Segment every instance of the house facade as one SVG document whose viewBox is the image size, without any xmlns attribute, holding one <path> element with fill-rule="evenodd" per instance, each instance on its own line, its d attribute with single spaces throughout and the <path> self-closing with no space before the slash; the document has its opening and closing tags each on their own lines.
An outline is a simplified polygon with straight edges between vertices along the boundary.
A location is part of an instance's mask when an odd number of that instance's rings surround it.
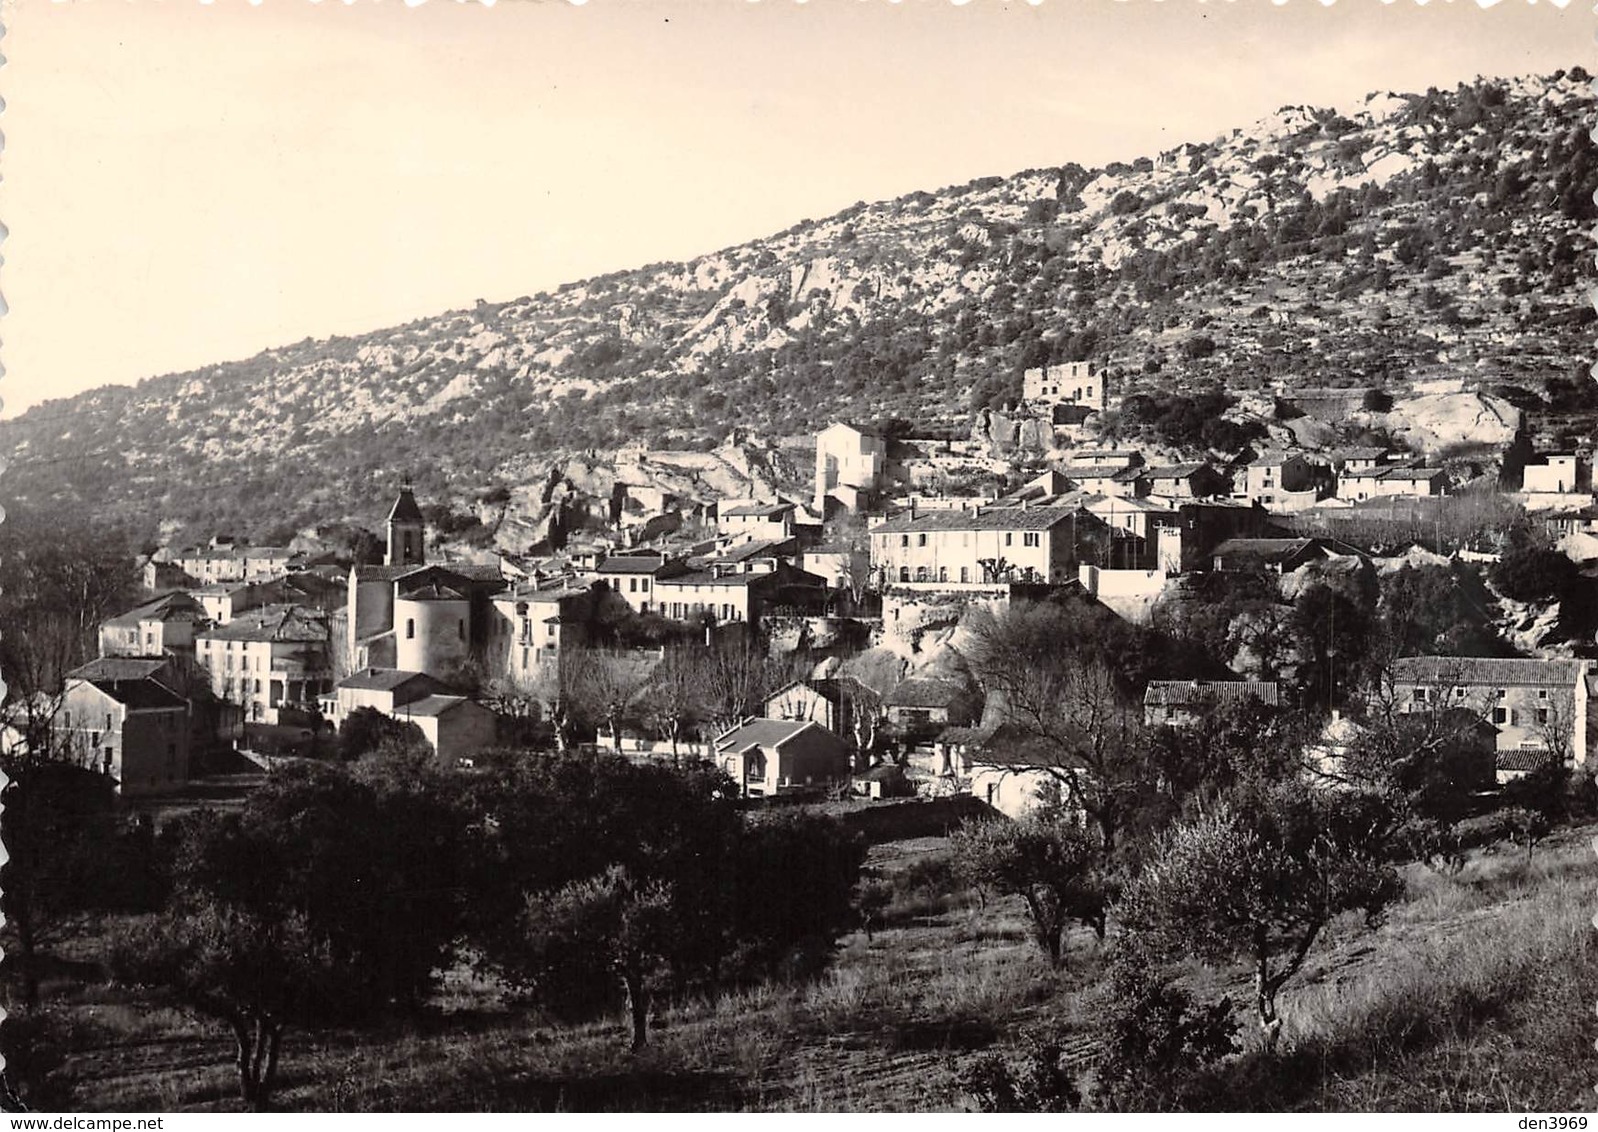
<svg viewBox="0 0 1598 1132">
<path fill-rule="evenodd" d="M 207 619 L 202 607 L 184 592 L 172 592 L 148 601 L 123 614 L 107 619 L 99 628 L 99 655 L 104 656 L 138 657 L 159 656 L 167 652 L 192 653 L 197 632 L 204 628 Z"/>
<path fill-rule="evenodd" d="M 151 678 L 129 680 L 68 678 L 51 723 L 55 747 L 76 765 L 102 773 L 116 781 L 118 792 L 128 797 L 166 792 L 183 787 L 189 776 L 190 730 L 188 701 Z"/>
<path fill-rule="evenodd" d="M 836 422 L 817 434 L 814 508 L 820 514 L 826 516 L 828 501 L 849 511 L 868 510 L 885 487 L 888 456 L 888 441 L 879 430 L 859 427 L 845 422 Z"/>
<path fill-rule="evenodd" d="M 687 566 L 680 560 L 661 555 L 636 554 L 607 556 L 595 572 L 597 579 L 603 582 L 636 613 L 659 612 L 656 585 L 658 579 L 688 572 Z"/>
<path fill-rule="evenodd" d="M 334 678 L 330 630 L 327 615 L 290 605 L 274 605 L 248 611 L 228 623 L 202 632 L 195 641 L 196 660 L 210 673 L 212 694 L 242 708 L 245 721 L 277 724 L 282 707 L 308 708 L 332 688 Z"/>
<path fill-rule="evenodd" d="M 1527 464 L 1523 469 L 1522 490 L 1528 493 L 1573 493 L 1587 490 L 1591 477 L 1586 477 L 1587 483 L 1583 482 L 1578 454 L 1573 451 L 1539 454 L 1535 461 Z"/>
<path fill-rule="evenodd" d="M 1189 463 L 1177 465 L 1167 465 L 1144 468 L 1142 474 L 1149 486 L 1149 493 L 1156 496 L 1178 499 L 1197 499 L 1230 494 L 1232 486 L 1231 478 L 1207 463 Z"/>
<path fill-rule="evenodd" d="M 1301 455 L 1291 453 L 1263 455 L 1250 462 L 1244 470 L 1244 496 L 1251 502 L 1257 502 L 1266 507 L 1280 504 L 1293 494 L 1315 490 L 1316 478 L 1312 465 Z"/>
<path fill-rule="evenodd" d="M 996 506 L 911 513 L 880 523 L 869 531 L 872 572 L 885 585 L 917 583 L 983 584 L 1016 579 L 1061 583 L 1075 579 L 1079 560 L 1096 560 L 1106 552 L 1110 536 L 1104 522 L 1080 506 Z"/>
<path fill-rule="evenodd" d="M 795 505 L 791 503 L 751 501 L 722 508 L 718 514 L 718 532 L 723 535 L 746 539 L 778 541 L 791 537 L 794 533 Z"/>
<path fill-rule="evenodd" d="M 1103 373 L 1095 373 L 1087 361 L 1076 361 L 1031 368 L 1023 371 L 1023 398 L 1030 403 L 1042 405 L 1073 404 L 1094 411 L 1101 411 L 1105 405 L 1105 386 Z"/>
<path fill-rule="evenodd" d="M 1497 729 L 1497 747 L 1501 760 L 1512 762 L 1530 752 L 1547 752 L 1581 767 L 1586 761 L 1588 744 L 1589 661 L 1452 657 L 1407 657 L 1394 662 L 1391 693 L 1401 713 L 1461 708 L 1470 710 Z"/>
<path fill-rule="evenodd" d="M 593 590 L 560 583 L 552 587 L 519 586 L 493 597 L 494 615 L 488 652 L 490 675 L 508 677 L 514 683 L 524 684 L 537 679 L 546 666 L 558 663 L 563 651 L 587 644 L 596 598 Z"/>
<path fill-rule="evenodd" d="M 715 743 L 715 764 L 732 778 L 747 796 L 768 796 L 810 790 L 820 790 L 848 776 L 848 756 L 842 740 L 816 722 L 754 718 L 747 721 L 719 737 Z"/>
</svg>

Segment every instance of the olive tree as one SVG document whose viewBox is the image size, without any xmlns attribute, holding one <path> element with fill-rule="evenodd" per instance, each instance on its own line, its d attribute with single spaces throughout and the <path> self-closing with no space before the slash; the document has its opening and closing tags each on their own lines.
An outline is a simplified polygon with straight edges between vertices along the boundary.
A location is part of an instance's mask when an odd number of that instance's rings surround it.
<svg viewBox="0 0 1598 1132">
<path fill-rule="evenodd" d="M 1118 909 L 1123 919 L 1159 952 L 1195 954 L 1216 962 L 1246 961 L 1252 968 L 1256 1014 L 1268 1044 L 1274 1044 L 1280 1028 L 1277 1001 L 1282 987 L 1299 971 L 1327 924 L 1345 912 L 1361 911 L 1372 926 L 1401 890 L 1400 881 L 1381 846 L 1371 846 L 1372 835 L 1390 820 L 1380 799 L 1351 792 L 1310 792 L 1297 783 L 1287 782 L 1228 797 L 1208 812 L 1178 824 L 1165 835 Z"/>
<path fill-rule="evenodd" d="M 1108 899 L 1101 858 L 1094 837 L 1081 825 L 1065 815 L 1032 816 L 1019 821 L 985 820 L 964 825 L 951 839 L 957 871 L 970 883 L 1003 895 L 1018 895 L 1025 901 L 1035 940 L 1055 968 L 1062 964 L 1065 932 L 1073 922 L 1092 928 L 1101 941 L 1105 934 Z"/>
</svg>

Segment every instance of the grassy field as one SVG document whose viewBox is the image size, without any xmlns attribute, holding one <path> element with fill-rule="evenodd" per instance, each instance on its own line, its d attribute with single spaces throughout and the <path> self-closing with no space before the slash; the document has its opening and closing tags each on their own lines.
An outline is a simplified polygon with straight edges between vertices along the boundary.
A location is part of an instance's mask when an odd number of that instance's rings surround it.
<svg viewBox="0 0 1598 1132">
<path fill-rule="evenodd" d="M 278 1105 L 299 1110 L 497 1110 L 948 1111 L 970 1107 L 953 1076 L 971 1051 L 1008 1048 L 1024 1025 L 1050 1019 L 1068 1029 L 1067 1057 L 1090 1073 L 1104 955 L 1089 933 L 1074 936 L 1066 969 L 1053 973 L 1027 939 L 1020 903 L 983 901 L 974 893 L 905 892 L 903 886 L 879 929 L 846 937 L 829 972 L 814 983 L 766 985 L 660 1011 L 650 1047 L 637 1057 L 627 1053 L 622 1018 L 576 1027 L 554 1027 L 465 969 L 450 973 L 427 1014 L 374 1033 L 293 1034 L 286 1040 Z M 1477 852 L 1457 877 L 1410 870 L 1407 897 L 1375 932 L 1341 922 L 1285 994 L 1281 1048 L 1268 1056 L 1245 1023 L 1246 1051 L 1201 1083 L 1201 1104 L 1220 1109 L 1375 1110 L 1568 1110 L 1587 1106 L 1598 1065 L 1591 1052 L 1598 985 L 1590 917 L 1598 907 L 1598 863 L 1588 845 L 1597 827 L 1566 832 L 1539 847 L 1532 861 L 1510 847 Z M 56 1075 L 57 1102 L 81 1110 L 212 1110 L 238 1108 L 228 1039 L 220 1027 L 121 992 L 96 975 L 98 958 L 116 923 L 67 952 L 44 991 L 59 1021 L 63 1065 Z M 946 850 L 939 838 L 876 847 L 870 863 L 886 875 L 903 874 Z M 1242 971 L 1213 971 L 1192 963 L 1180 971 L 1196 994 L 1249 1001 Z"/>
</svg>

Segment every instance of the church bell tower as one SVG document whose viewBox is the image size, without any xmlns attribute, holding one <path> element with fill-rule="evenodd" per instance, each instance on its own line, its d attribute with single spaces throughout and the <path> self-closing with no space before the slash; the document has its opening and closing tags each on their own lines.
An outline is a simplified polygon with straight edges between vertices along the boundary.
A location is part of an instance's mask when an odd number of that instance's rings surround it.
<svg viewBox="0 0 1598 1132">
<path fill-rule="evenodd" d="M 387 542 L 386 563 L 390 566 L 417 566 L 425 564 L 424 538 L 424 519 L 414 497 L 410 479 L 407 475 L 387 518 Z"/>
</svg>

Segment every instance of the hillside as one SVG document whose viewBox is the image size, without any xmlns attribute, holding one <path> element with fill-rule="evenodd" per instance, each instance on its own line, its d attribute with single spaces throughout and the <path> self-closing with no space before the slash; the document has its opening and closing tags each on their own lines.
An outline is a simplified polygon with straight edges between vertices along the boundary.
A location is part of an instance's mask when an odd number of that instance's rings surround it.
<svg viewBox="0 0 1598 1132">
<path fill-rule="evenodd" d="M 1556 410 L 1583 400 L 1593 312 L 1582 296 L 1594 272 L 1585 228 L 1594 220 L 1593 96 L 1580 70 L 1544 78 L 1481 81 L 1448 93 L 1376 94 L 1340 111 L 1290 106 L 1244 130 L 1098 170 L 1067 164 L 869 204 L 684 263 L 658 264 L 353 337 L 302 341 L 249 358 L 48 403 L 0 427 L 5 500 L 120 516 L 151 532 L 160 518 L 248 533 L 315 520 L 377 522 L 397 476 L 409 469 L 426 497 L 470 503 L 497 486 L 511 489 L 508 532 L 530 532 L 554 490 L 582 490 L 566 473 L 571 458 L 631 445 L 710 452 L 735 428 L 772 438 L 803 436 L 836 416 L 905 417 L 922 425 L 964 428 L 972 409 L 1013 399 L 1023 365 L 1086 357 L 1106 368 L 1117 391 L 1224 383 L 1234 390 L 1390 386 L 1443 378 L 1517 387 Z"/>
</svg>

